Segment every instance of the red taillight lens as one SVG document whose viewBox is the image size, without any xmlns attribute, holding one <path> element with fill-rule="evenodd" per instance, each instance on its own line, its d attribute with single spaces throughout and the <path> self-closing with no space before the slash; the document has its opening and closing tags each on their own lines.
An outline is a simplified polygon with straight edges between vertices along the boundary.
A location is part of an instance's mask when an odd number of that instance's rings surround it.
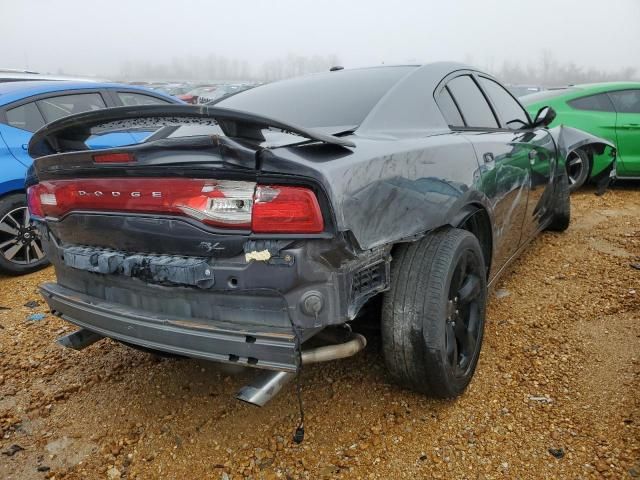
<svg viewBox="0 0 640 480">
<path fill-rule="evenodd" d="M 43 187 L 39 184 L 28 187 L 27 193 L 27 202 L 29 211 L 31 216 L 44 217 L 44 213 L 42 207 L 40 196 L 41 193 L 45 193 Z"/>
<path fill-rule="evenodd" d="M 257 186 L 256 191 L 252 219 L 252 231 L 260 233 L 320 233 L 325 229 L 322 215 L 315 193 L 307 188 L 283 186 Z"/>
<path fill-rule="evenodd" d="M 173 214 L 190 216 L 210 225 L 227 228 L 251 229 L 259 233 L 318 233 L 324 231 L 324 222 L 317 199 L 313 191 L 302 187 L 276 186 L 256 186 L 255 182 L 172 178 L 111 178 L 107 179 L 90 179 L 45 181 L 28 188 L 28 203 L 32 215 L 40 217 L 60 217 L 75 210 Z"/>
<path fill-rule="evenodd" d="M 74 210 L 106 211 L 148 213 L 185 214 L 209 224 L 227 227 L 249 228 L 251 221 L 251 208 L 255 186 L 253 182 L 221 181 L 173 178 L 169 179 L 155 178 L 148 179 L 122 178 L 112 179 L 89 179 L 42 182 L 33 189 L 34 205 L 39 201 L 41 216 L 59 217 Z"/>
<path fill-rule="evenodd" d="M 136 161 L 133 155 L 129 153 L 108 153 L 106 154 L 95 154 L 93 157 L 93 161 L 96 163 L 132 163 Z"/>
</svg>

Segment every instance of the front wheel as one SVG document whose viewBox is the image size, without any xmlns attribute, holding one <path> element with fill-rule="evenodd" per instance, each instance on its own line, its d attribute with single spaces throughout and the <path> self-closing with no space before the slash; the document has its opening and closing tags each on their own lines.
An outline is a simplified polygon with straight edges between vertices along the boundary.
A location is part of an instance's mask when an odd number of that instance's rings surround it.
<svg viewBox="0 0 640 480">
<path fill-rule="evenodd" d="M 487 293 L 484 258 L 477 238 L 469 232 L 458 229 L 448 228 L 428 235 L 419 242 L 399 246 L 393 255 L 391 289 L 384 296 L 382 314 L 382 333 L 385 362 L 392 377 L 399 383 L 411 389 L 441 398 L 455 397 L 461 395 L 473 376 L 478 360 L 483 338 Z"/>
<path fill-rule="evenodd" d="M 30 218 L 24 194 L 12 194 L 0 199 L 0 272 L 13 275 L 19 275 L 33 272 L 42 268 L 49 263 L 45 256 L 39 234 Z"/>
</svg>

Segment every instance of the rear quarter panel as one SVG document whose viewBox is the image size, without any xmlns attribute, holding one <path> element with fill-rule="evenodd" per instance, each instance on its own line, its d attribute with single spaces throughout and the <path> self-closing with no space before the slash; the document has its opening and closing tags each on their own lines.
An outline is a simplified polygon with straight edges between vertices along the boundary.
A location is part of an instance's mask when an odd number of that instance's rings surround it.
<svg viewBox="0 0 640 480">
<path fill-rule="evenodd" d="M 319 178 L 331 201 L 338 230 L 351 232 L 360 248 L 369 249 L 415 236 L 448 223 L 468 203 L 480 203 L 490 208 L 483 194 L 470 188 L 480 176 L 479 166 L 471 142 L 455 132 L 418 139 L 392 140 L 365 138 L 356 139 L 357 147 L 351 151 L 344 149 L 333 158 L 318 155 L 317 160 L 303 148 L 280 149 L 274 153 L 284 161 L 291 160 L 291 173 L 301 175 L 318 171 Z M 283 172 L 288 168 L 276 161 L 263 163 L 263 171 Z"/>
</svg>

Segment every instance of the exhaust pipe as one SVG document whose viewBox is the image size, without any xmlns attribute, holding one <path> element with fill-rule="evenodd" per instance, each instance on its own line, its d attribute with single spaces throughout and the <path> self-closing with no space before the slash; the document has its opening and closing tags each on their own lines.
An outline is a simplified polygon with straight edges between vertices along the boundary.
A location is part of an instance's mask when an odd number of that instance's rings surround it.
<svg viewBox="0 0 640 480">
<path fill-rule="evenodd" d="M 353 338 L 347 342 L 319 347 L 307 350 L 302 352 L 301 357 L 302 364 L 305 365 L 311 364 L 346 358 L 350 357 L 363 350 L 367 344 L 366 338 L 362 335 L 357 333 L 352 333 Z"/>
<path fill-rule="evenodd" d="M 57 339 L 57 343 L 67 348 L 71 348 L 75 350 L 81 350 L 104 338 L 103 336 L 89 330 L 83 328 Z"/>
<path fill-rule="evenodd" d="M 295 377 L 296 373 L 283 371 L 265 371 L 255 377 L 251 383 L 241 388 L 236 396 L 236 399 L 261 407 L 277 395 L 280 391 L 286 385 Z M 366 339 L 363 335 L 355 333 L 353 338 L 345 343 L 323 346 L 307 350 L 302 352 L 301 357 L 302 365 L 317 363 L 346 358 L 354 355 L 364 349 L 367 343 Z"/>
<path fill-rule="evenodd" d="M 265 371 L 254 378 L 251 383 L 242 387 L 236 395 L 237 399 L 254 405 L 262 407 L 278 393 L 287 384 L 293 379 L 296 374 L 292 372 L 280 371 Z"/>
</svg>

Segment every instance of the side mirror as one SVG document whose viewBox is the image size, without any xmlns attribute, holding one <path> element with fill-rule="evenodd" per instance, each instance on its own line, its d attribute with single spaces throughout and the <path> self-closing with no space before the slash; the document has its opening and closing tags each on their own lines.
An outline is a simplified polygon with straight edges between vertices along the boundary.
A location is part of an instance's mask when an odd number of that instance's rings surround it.
<svg viewBox="0 0 640 480">
<path fill-rule="evenodd" d="M 533 128 L 546 127 L 553 122 L 557 115 L 555 111 L 552 107 L 548 106 L 544 106 L 537 112 L 533 124 Z"/>
</svg>

